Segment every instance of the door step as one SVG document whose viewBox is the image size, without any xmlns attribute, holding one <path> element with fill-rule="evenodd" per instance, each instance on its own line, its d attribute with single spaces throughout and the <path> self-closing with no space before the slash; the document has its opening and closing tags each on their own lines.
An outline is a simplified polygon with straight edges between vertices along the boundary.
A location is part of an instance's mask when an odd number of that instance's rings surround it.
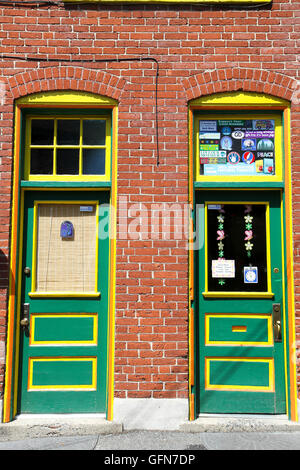
<svg viewBox="0 0 300 470">
<path fill-rule="evenodd" d="M 285 432 L 300 431 L 300 423 L 291 421 L 287 417 L 286 415 L 265 415 L 233 414 L 229 415 L 219 414 L 201 414 L 198 418 L 180 425 L 179 430 L 185 432 L 248 432 L 277 432 L 275 431 Z"/>
<path fill-rule="evenodd" d="M 63 436 L 102 434 L 117 434 L 122 432 L 123 428 L 122 424 L 106 420 L 105 414 L 55 414 L 51 415 L 41 414 L 22 414 L 17 416 L 14 420 L 8 423 L 0 423 L 0 434 L 1 440 L 10 439 L 20 439 L 40 437 Z"/>
</svg>

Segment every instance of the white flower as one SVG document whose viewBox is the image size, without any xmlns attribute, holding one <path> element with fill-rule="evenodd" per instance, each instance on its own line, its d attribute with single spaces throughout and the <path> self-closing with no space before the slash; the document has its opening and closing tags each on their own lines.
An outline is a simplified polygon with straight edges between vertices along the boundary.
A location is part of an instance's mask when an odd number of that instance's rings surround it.
<svg viewBox="0 0 300 470">
<path fill-rule="evenodd" d="M 248 241 L 249 242 L 245 243 L 245 246 L 246 250 L 252 250 L 253 246 L 253 244 Z"/>
</svg>

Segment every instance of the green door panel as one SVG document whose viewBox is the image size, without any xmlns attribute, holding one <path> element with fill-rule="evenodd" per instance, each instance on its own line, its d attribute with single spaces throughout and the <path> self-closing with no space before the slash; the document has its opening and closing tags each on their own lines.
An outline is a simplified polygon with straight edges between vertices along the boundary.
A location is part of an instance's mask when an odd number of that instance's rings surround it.
<svg viewBox="0 0 300 470">
<path fill-rule="evenodd" d="M 101 294 L 96 296 L 73 295 L 65 296 L 60 292 L 58 297 L 54 295 L 32 296 L 33 274 L 37 265 L 35 222 L 36 212 L 34 208 L 37 201 L 41 204 L 48 201 L 56 205 L 65 202 L 83 205 L 83 211 L 89 201 L 96 201 L 100 204 L 109 204 L 109 193 L 104 191 L 50 191 L 25 192 L 24 210 L 21 304 L 29 302 L 30 312 L 30 327 L 20 331 L 21 344 L 20 349 L 18 413 L 70 413 L 105 412 L 107 397 L 107 352 L 109 280 L 109 237 L 100 236 L 96 237 L 96 254 L 100 254 L 97 260 L 97 284 L 94 289 Z M 95 217 L 101 225 L 101 217 L 107 217 L 106 211 L 95 212 Z M 72 269 L 71 259 L 62 260 Z M 24 267 L 30 267 L 30 274 L 24 275 Z M 77 220 L 74 215 L 75 238 Z M 71 239 L 63 243 L 73 243 Z M 55 236 L 61 236 L 58 231 Z"/>
<path fill-rule="evenodd" d="M 281 414 L 286 412 L 284 357 L 284 337 L 280 343 L 274 341 L 273 324 L 273 303 L 281 304 L 281 325 L 283 321 L 283 277 L 284 269 L 282 257 L 281 202 L 281 191 L 206 191 L 196 191 L 196 214 L 198 245 L 195 251 L 195 299 L 196 375 L 195 392 L 196 413 L 258 413 Z M 254 266 L 259 279 L 253 277 L 248 285 L 244 272 Z M 219 260 L 232 260 L 228 278 Z M 217 267 L 221 266 L 218 273 L 212 269 L 213 260 L 217 260 Z M 247 253 L 245 243 L 252 243 L 252 253 Z M 226 216 L 230 223 L 226 227 Z"/>
</svg>

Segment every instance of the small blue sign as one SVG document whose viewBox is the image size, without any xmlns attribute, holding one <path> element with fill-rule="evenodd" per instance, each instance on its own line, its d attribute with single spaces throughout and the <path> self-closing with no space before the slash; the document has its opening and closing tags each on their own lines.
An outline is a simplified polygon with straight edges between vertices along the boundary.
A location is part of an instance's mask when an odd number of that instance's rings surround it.
<svg viewBox="0 0 300 470">
<path fill-rule="evenodd" d="M 72 239 L 74 236 L 74 228 L 72 222 L 68 221 L 64 221 L 61 225 L 60 230 L 60 234 L 61 238 L 66 239 Z"/>
<path fill-rule="evenodd" d="M 256 267 L 244 267 L 244 283 L 249 284 L 259 283 L 258 282 L 258 268 Z"/>
</svg>

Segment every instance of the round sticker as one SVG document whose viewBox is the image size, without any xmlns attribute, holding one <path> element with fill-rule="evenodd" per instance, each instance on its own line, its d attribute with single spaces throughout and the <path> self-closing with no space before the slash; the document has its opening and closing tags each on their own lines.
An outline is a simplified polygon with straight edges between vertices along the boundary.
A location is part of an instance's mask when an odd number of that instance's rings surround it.
<svg viewBox="0 0 300 470">
<path fill-rule="evenodd" d="M 242 157 L 244 163 L 248 164 L 252 164 L 255 160 L 255 156 L 253 152 L 251 152 L 247 151 L 249 152 L 244 152 L 243 156 Z"/>
<path fill-rule="evenodd" d="M 237 130 L 232 133 L 232 137 L 236 139 L 242 139 L 244 136 L 244 132 L 239 130 Z"/>
<path fill-rule="evenodd" d="M 250 270 L 246 272 L 245 276 L 247 281 L 251 283 L 255 282 L 256 280 L 256 273 L 257 272 L 253 271 Z"/>
<path fill-rule="evenodd" d="M 230 153 L 229 153 L 227 157 L 228 162 L 232 164 L 236 164 L 239 163 L 240 159 L 240 155 L 236 152 L 234 151 Z"/>
<path fill-rule="evenodd" d="M 227 126 L 226 126 L 222 128 L 221 131 L 223 135 L 230 135 L 231 133 L 231 128 Z"/>
</svg>

